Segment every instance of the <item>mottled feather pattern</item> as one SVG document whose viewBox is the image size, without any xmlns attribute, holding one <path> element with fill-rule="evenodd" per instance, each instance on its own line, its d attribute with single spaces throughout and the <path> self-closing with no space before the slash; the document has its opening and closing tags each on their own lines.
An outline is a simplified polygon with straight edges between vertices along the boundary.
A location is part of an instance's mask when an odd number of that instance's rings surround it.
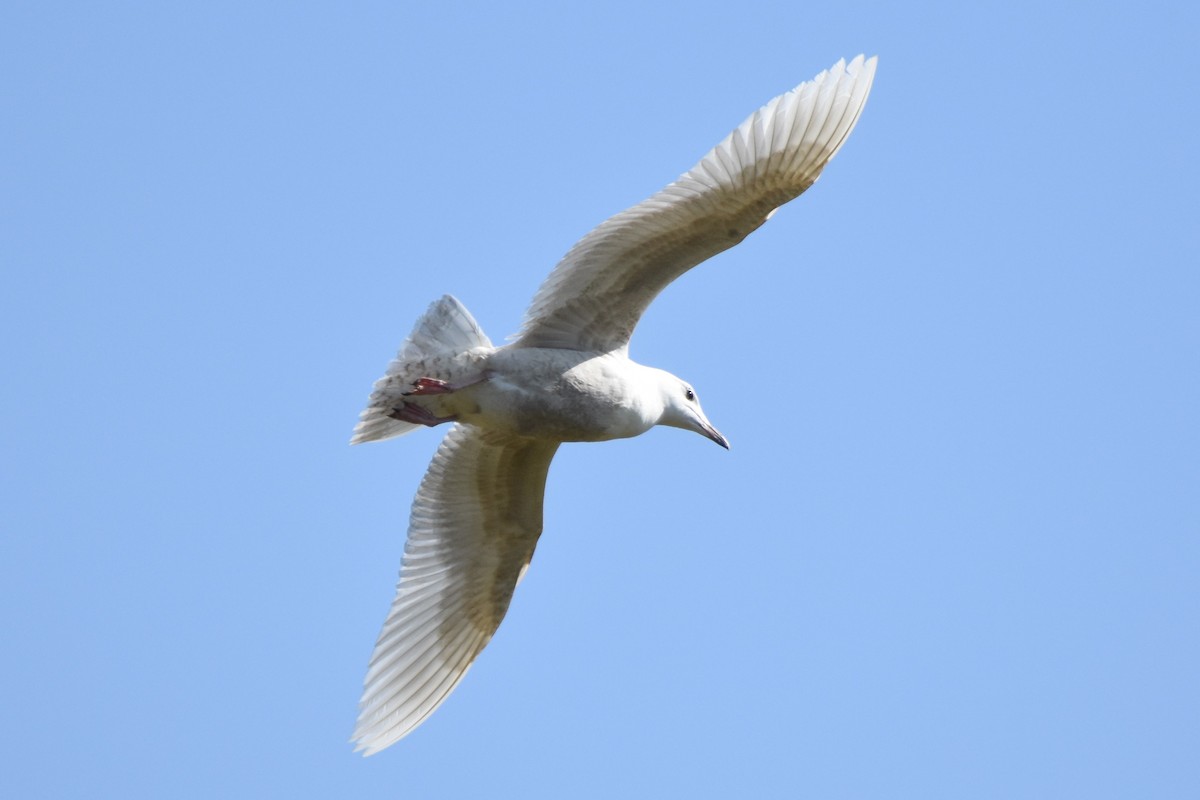
<svg viewBox="0 0 1200 800">
<path fill-rule="evenodd" d="M 381 378 L 375 384 L 371 395 L 351 438 L 351 445 L 397 437 L 423 426 L 393 419 L 387 415 L 402 399 L 403 393 L 411 389 L 416 378 L 428 377 L 451 381 L 464 374 L 472 374 L 480 356 L 492 349 L 492 344 L 468 310 L 454 296 L 446 295 L 433 303 L 418 321 Z"/>
</svg>

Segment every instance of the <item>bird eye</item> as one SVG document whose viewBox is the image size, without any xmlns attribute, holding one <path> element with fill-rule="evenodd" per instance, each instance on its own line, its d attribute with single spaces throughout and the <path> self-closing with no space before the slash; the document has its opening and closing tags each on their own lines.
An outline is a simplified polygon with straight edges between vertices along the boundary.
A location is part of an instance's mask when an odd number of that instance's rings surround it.
<svg viewBox="0 0 1200 800">
<path fill-rule="evenodd" d="M 685 391 L 685 396 L 687 400 L 691 401 L 695 401 L 695 394 L 693 390 L 688 387 Z"/>
</svg>

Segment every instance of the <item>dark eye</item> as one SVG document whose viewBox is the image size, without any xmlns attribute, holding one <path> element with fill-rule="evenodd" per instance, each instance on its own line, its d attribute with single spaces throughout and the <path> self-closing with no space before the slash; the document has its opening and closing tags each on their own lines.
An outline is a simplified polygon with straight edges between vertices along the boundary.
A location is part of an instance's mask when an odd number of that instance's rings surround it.
<svg viewBox="0 0 1200 800">
<path fill-rule="evenodd" d="M 690 387 L 685 390 L 685 396 L 687 400 L 691 401 L 695 401 L 695 393 Z"/>
</svg>

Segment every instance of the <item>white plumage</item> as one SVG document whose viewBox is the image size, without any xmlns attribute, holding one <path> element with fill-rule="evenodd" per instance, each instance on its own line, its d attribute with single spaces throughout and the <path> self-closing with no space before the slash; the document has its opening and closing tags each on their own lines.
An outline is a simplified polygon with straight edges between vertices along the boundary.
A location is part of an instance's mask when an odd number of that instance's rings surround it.
<svg viewBox="0 0 1200 800">
<path fill-rule="evenodd" d="M 864 106 L 877 63 L 859 56 L 848 65 L 842 62 L 759 109 L 678 180 L 645 201 L 605 221 L 573 247 L 537 291 L 517 339 L 496 349 L 460 302 L 448 296 L 431 305 L 374 389 L 351 443 L 389 439 L 425 425 L 456 422 L 435 456 L 415 498 L 397 593 L 369 664 L 354 739 L 368 756 L 410 733 L 446 698 L 493 635 L 530 560 L 542 529 L 542 503 L 548 467 L 560 443 L 631 437 L 659 424 L 694 430 L 727 448 L 727 442 L 705 418 L 692 387 L 669 373 L 637 364 L 626 357 L 629 339 L 644 310 L 664 287 L 691 267 L 736 244 L 767 220 L 773 211 L 811 186 L 851 132 Z"/>
</svg>

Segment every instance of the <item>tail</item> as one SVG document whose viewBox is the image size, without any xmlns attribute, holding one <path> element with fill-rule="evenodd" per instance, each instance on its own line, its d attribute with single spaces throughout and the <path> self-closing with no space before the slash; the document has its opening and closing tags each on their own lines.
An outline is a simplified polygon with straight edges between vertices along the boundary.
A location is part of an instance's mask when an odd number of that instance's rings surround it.
<svg viewBox="0 0 1200 800">
<path fill-rule="evenodd" d="M 443 369 L 457 357 L 475 348 L 491 348 L 492 344 L 468 311 L 454 296 L 446 295 L 434 303 L 419 320 L 389 365 L 384 376 L 376 382 L 367 407 L 361 414 L 350 442 L 355 444 L 397 437 L 421 426 L 393 419 L 388 415 L 418 377 L 436 377 L 440 365 Z"/>
</svg>

